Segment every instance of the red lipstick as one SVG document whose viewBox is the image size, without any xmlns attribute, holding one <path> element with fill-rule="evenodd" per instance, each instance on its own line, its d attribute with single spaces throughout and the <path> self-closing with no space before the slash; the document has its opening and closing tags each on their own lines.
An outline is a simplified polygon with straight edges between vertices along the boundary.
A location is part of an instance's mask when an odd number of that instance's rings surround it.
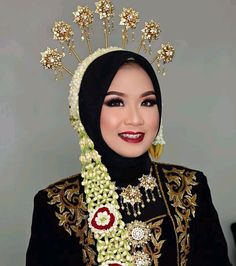
<svg viewBox="0 0 236 266">
<path fill-rule="evenodd" d="M 123 132 L 118 134 L 121 138 L 123 140 L 129 143 L 138 143 L 142 141 L 144 137 L 145 134 L 142 132 L 137 132 L 129 131 L 125 131 L 127 132 Z"/>
</svg>

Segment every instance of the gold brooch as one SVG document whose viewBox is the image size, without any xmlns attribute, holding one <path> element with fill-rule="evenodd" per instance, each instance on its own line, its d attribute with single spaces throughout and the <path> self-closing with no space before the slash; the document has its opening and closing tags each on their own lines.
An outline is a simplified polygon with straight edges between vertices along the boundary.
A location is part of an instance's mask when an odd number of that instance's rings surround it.
<svg viewBox="0 0 236 266">
<path fill-rule="evenodd" d="M 128 241 L 130 244 L 131 245 L 136 248 L 137 246 L 138 248 L 140 247 L 147 243 L 150 240 L 151 236 L 151 231 L 148 225 L 146 225 L 146 223 L 139 221 L 135 220 L 127 225 L 128 235 Z"/>
<path fill-rule="evenodd" d="M 155 193 L 154 193 L 156 188 L 158 195 L 159 199 L 161 196 L 159 188 L 155 177 L 153 177 L 151 173 L 152 169 L 151 167 L 150 173 L 147 175 L 143 175 L 141 178 L 137 179 L 141 182 L 136 186 L 129 185 L 126 187 L 121 187 L 120 199 L 121 209 L 126 211 L 128 215 L 132 214 L 136 217 L 141 214 L 141 208 L 145 208 L 145 203 L 142 197 L 143 197 L 141 190 L 141 188 L 143 188 L 145 193 L 146 201 L 149 202 L 152 200 L 154 203 L 156 200 Z M 118 186 L 117 189 L 119 189 Z"/>
<path fill-rule="evenodd" d="M 148 242 L 151 238 L 151 230 L 149 226 L 144 222 L 135 220 L 136 221 L 130 222 L 132 223 L 127 224 L 128 238 L 129 245 L 131 246 L 132 254 L 134 265 L 143 266 L 150 266 L 151 264 L 151 260 L 149 255 L 143 251 L 143 246 L 148 243 Z"/>
<path fill-rule="evenodd" d="M 134 264 L 138 266 L 151 266 L 152 264 L 151 258 L 150 258 L 148 254 L 142 251 L 138 251 L 134 253 L 132 257 L 133 257 Z"/>
</svg>

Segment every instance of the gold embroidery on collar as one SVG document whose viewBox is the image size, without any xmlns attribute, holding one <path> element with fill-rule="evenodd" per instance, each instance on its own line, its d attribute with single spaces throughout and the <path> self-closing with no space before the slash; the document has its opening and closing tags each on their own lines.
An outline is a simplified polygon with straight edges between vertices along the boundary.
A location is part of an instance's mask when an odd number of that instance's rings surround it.
<svg viewBox="0 0 236 266">
<path fill-rule="evenodd" d="M 93 237 L 92 233 L 88 226 L 87 218 L 88 218 L 87 210 L 84 199 L 84 195 L 80 191 L 80 184 L 78 179 L 71 181 L 73 176 L 53 185 L 46 189 L 47 195 L 49 199 L 48 204 L 52 205 L 56 205 L 58 211 L 55 211 L 55 215 L 59 221 L 59 226 L 63 226 L 63 227 L 71 236 L 73 232 L 78 239 L 79 239 L 79 243 L 83 246 L 83 260 L 88 266 L 97 265 L 95 261 L 96 253 L 93 248 L 95 245 L 95 241 Z"/>
<path fill-rule="evenodd" d="M 193 171 L 184 169 L 180 169 L 173 167 L 171 170 L 163 169 L 165 176 L 168 181 L 166 184 L 168 191 L 169 198 L 172 203 L 171 205 L 175 208 L 175 216 L 174 214 L 175 221 L 176 231 L 178 239 L 178 243 L 180 252 L 180 265 L 185 266 L 187 263 L 187 256 L 189 252 L 190 248 L 190 238 L 188 230 L 189 228 L 189 223 L 191 219 L 195 217 L 195 209 L 197 205 L 196 200 L 198 199 L 196 194 L 192 195 L 192 187 L 198 185 L 196 181 L 196 171 Z"/>
</svg>

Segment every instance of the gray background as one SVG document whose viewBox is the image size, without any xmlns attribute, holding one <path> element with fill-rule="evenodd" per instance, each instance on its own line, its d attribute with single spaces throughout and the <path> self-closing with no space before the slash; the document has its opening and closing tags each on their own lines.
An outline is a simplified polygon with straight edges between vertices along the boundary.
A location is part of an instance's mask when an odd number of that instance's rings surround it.
<svg viewBox="0 0 236 266">
<path fill-rule="evenodd" d="M 67 103 L 69 76 L 58 82 L 53 80 L 53 73 L 42 69 L 39 63 L 40 59 L 39 52 L 44 50 L 47 45 L 61 47 L 58 43 L 51 40 L 50 28 L 55 20 L 63 19 L 72 24 L 73 19 L 71 13 L 79 3 L 93 7 L 93 1 L 55 0 L 45 1 L 15 0 L 1 1 L 0 16 L 0 78 L 1 82 L 0 99 L 0 175 L 1 179 L 0 192 L 0 266 L 24 265 L 25 255 L 30 233 L 33 197 L 37 191 L 63 177 L 79 172 L 78 147 L 76 136 L 69 124 Z M 147 19 L 154 18 L 160 22 L 162 29 L 161 40 L 172 40 L 177 50 L 174 62 L 168 66 L 167 78 L 160 78 L 164 104 L 164 127 L 167 144 L 161 161 L 176 163 L 194 168 L 203 170 L 208 177 L 214 203 L 217 209 L 228 244 L 230 259 L 235 262 L 235 247 L 230 230 L 230 224 L 236 220 L 236 169 L 235 158 L 236 142 L 235 138 L 236 128 L 235 86 L 236 66 L 235 44 L 236 38 L 236 0 L 190 0 L 128 1 L 114 1 L 118 14 L 123 6 L 131 6 L 140 11 L 143 24 L 143 16 Z M 113 35 L 116 41 L 121 40 L 118 29 Z M 81 48 L 85 52 L 85 43 L 78 42 Z M 68 63 L 73 70 L 77 63 Z M 96 43 L 99 43 L 98 34 L 94 38 Z M 73 30 L 78 33 L 76 25 Z M 159 47 L 159 42 L 155 45 Z"/>
</svg>

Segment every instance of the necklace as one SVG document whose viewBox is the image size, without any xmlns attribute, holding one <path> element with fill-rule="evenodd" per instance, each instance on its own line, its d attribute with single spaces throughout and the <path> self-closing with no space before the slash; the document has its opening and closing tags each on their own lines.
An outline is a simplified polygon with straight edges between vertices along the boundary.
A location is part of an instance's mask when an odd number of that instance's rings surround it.
<svg viewBox="0 0 236 266">
<path fill-rule="evenodd" d="M 152 166 L 148 175 L 141 175 L 143 176 L 138 179 L 139 180 L 139 184 L 135 186 L 129 185 L 126 187 L 115 187 L 122 192 L 120 194 L 120 199 L 121 209 L 126 211 L 127 214 L 130 215 L 133 213 L 134 217 L 136 217 L 141 214 L 141 208 L 145 208 L 145 201 L 149 202 L 148 203 L 152 200 L 154 203 L 156 200 L 155 194 L 155 190 L 157 191 L 159 199 L 160 197 L 161 199 L 161 194 L 155 177 L 153 177 L 152 172 Z M 145 197 L 143 200 L 143 194 L 140 188 L 144 188 Z"/>
</svg>

